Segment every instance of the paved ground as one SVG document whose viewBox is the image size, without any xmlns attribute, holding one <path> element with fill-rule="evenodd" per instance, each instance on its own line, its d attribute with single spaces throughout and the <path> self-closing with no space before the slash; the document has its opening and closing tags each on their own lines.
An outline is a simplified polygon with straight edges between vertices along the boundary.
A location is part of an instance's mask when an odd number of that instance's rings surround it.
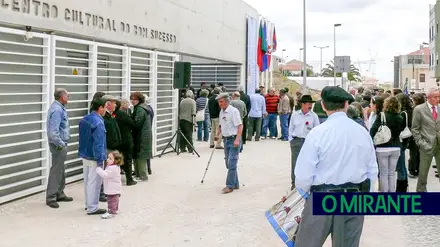
<svg viewBox="0 0 440 247">
<path fill-rule="evenodd" d="M 85 246 L 101 246 L 116 247 L 127 246 L 170 247 L 177 246 L 200 247 L 249 247 L 280 247 L 284 245 L 266 221 L 263 213 L 288 191 L 290 182 L 290 153 L 288 144 L 273 140 L 266 140 L 259 143 L 248 143 L 240 158 L 239 171 L 242 189 L 226 196 L 219 192 L 224 186 L 226 172 L 221 151 L 215 154 L 204 184 L 199 184 L 211 151 L 204 144 L 197 146 L 202 158 L 187 154 L 177 155 L 168 154 L 160 159 L 153 159 L 154 175 L 150 177 L 150 181 L 133 187 L 125 187 L 121 198 L 120 215 L 110 220 L 101 220 L 99 216 L 85 216 L 83 201 L 83 188 L 81 183 L 70 185 L 65 192 L 76 199 L 73 203 L 62 204 L 60 209 L 55 210 L 44 206 L 44 195 L 41 194 L 1 206 L 0 211 L 0 230 L 2 238 L 1 247 L 36 246 L 76 247 Z M 412 246 L 410 247 L 440 246 L 437 236 L 440 223 L 440 217 L 368 217 L 365 223 L 361 246 L 367 247 Z M 429 183 L 430 190 L 440 191 L 440 184 L 436 182 L 432 171 Z M 411 189 L 415 188 L 415 180 L 411 180 Z"/>
</svg>

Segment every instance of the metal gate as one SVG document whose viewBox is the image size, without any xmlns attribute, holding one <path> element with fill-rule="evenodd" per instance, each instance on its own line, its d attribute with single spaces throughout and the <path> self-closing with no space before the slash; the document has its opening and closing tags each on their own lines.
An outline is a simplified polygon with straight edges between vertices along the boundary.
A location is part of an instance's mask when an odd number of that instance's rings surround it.
<svg viewBox="0 0 440 247">
<path fill-rule="evenodd" d="M 156 102 L 155 83 L 155 73 L 154 71 L 155 67 L 153 62 L 155 56 L 153 51 L 144 50 L 140 49 L 130 48 L 129 51 L 129 64 L 130 72 L 129 76 L 130 92 L 131 93 L 138 91 L 151 98 L 151 105 L 153 109 L 157 109 L 155 102 Z M 156 135 L 153 135 L 153 145 L 152 149 L 154 155 L 156 148 Z M 153 126 L 155 126 L 156 118 L 154 118 Z"/>
<path fill-rule="evenodd" d="M 0 204 L 26 195 L 41 191 L 45 188 L 46 179 L 48 170 L 49 152 L 46 135 L 46 115 L 50 102 L 50 78 L 49 73 L 51 37 L 43 34 L 34 34 L 32 39 L 25 41 L 25 32 L 0 27 Z"/>
<path fill-rule="evenodd" d="M 50 154 L 47 142 L 46 131 L 47 110 L 52 102 L 55 88 L 64 87 L 70 94 L 69 104 L 65 107 L 68 112 L 72 138 L 69 144 L 66 165 L 67 183 L 82 179 L 82 165 L 78 155 L 78 122 L 87 113 L 93 96 L 98 90 L 116 96 L 129 97 L 131 92 L 140 91 L 152 98 L 151 105 L 156 113 L 153 131 L 153 152 L 156 156 L 171 138 L 177 127 L 177 90 L 172 89 L 173 65 L 177 55 L 64 37 L 34 33 L 32 39 L 24 40 L 26 32 L 0 27 L 0 204 L 21 197 L 45 190 L 50 163 Z"/>
<path fill-rule="evenodd" d="M 218 85 L 218 83 L 223 83 L 229 93 L 238 89 L 241 83 L 241 65 L 235 64 L 192 64 L 192 69 L 191 74 L 193 87 L 198 87 L 202 82 L 206 82 L 208 84 Z"/>
<path fill-rule="evenodd" d="M 71 134 L 71 139 L 68 145 L 68 150 L 66 163 L 66 181 L 71 182 L 82 178 L 82 165 L 81 160 L 78 156 L 78 124 L 82 117 L 88 113 L 89 105 L 94 90 L 93 86 L 93 82 L 96 69 L 94 65 L 94 50 L 95 46 L 93 42 L 55 36 L 52 37 L 53 45 L 53 59 L 52 64 L 54 71 L 52 74 L 53 87 L 52 92 L 57 88 L 64 88 L 70 93 L 70 100 L 66 107 L 69 117 L 70 130 Z"/>
<path fill-rule="evenodd" d="M 156 69 L 155 73 L 157 76 L 156 80 L 157 84 L 156 89 L 156 123 L 156 151 L 155 155 L 159 154 L 164 148 L 165 150 L 167 144 L 171 139 L 177 128 L 177 120 L 178 90 L 173 89 L 174 62 L 176 61 L 177 56 L 171 54 L 156 52 L 155 63 L 156 61 Z"/>
</svg>

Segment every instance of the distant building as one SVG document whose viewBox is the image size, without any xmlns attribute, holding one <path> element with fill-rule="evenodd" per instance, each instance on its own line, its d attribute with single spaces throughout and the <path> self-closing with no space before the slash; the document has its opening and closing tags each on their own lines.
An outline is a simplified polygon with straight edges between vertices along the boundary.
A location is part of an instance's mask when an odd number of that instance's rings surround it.
<svg viewBox="0 0 440 247">
<path fill-rule="evenodd" d="M 425 90 L 436 85 L 434 77 L 431 77 L 430 70 L 430 63 L 431 55 L 430 48 L 421 46 L 419 50 L 410 53 L 406 55 L 394 56 L 394 87 L 403 88 L 406 82 L 408 83 L 408 89 L 413 90 Z"/>
<path fill-rule="evenodd" d="M 279 65 L 279 69 L 283 71 L 288 72 L 289 75 L 293 76 L 300 75 L 302 70 L 303 70 L 303 64 L 305 64 L 301 61 L 295 59 L 290 61 L 285 64 L 281 64 Z M 313 70 L 313 67 L 309 65 L 307 65 L 307 68 L 311 70 Z"/>
<path fill-rule="evenodd" d="M 430 50 L 429 59 L 429 69 L 428 78 L 434 78 L 431 80 L 435 80 L 436 76 L 436 68 L 438 65 L 438 53 L 436 50 L 436 38 L 438 31 L 438 22 L 436 22 L 436 14 L 435 8 L 436 10 L 436 5 L 434 4 L 430 4 L 429 7 L 429 21 L 430 19 L 429 26 L 429 52 Z M 432 85 L 428 85 L 428 87 L 437 86 L 436 84 Z"/>
</svg>

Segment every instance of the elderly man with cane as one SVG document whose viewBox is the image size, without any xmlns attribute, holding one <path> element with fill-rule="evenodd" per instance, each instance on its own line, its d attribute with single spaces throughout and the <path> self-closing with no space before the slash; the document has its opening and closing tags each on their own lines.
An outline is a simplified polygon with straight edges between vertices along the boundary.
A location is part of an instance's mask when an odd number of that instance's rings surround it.
<svg viewBox="0 0 440 247">
<path fill-rule="evenodd" d="M 242 143 L 241 139 L 243 128 L 242 120 L 239 111 L 234 107 L 230 105 L 230 98 L 228 93 L 220 93 L 216 98 L 221 109 L 219 117 L 219 129 L 215 138 L 217 142 L 222 135 L 224 141 L 225 163 L 228 170 L 226 182 L 226 187 L 221 191 L 225 194 L 233 192 L 234 189 L 239 189 L 239 183 L 237 171 L 237 165 L 240 151 L 240 147 Z"/>
</svg>

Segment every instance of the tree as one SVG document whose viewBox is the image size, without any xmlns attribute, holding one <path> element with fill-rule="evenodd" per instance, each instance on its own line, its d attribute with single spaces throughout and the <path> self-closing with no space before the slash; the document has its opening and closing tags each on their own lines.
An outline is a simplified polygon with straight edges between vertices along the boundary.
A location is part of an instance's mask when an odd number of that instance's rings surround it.
<svg viewBox="0 0 440 247">
<path fill-rule="evenodd" d="M 361 75 L 358 68 L 356 68 L 352 63 L 350 66 L 350 72 L 347 73 L 348 80 L 354 82 L 360 82 L 361 80 Z M 324 77 L 333 77 L 334 75 L 334 63 L 332 60 L 330 63 L 326 64 L 326 67 L 321 71 L 321 75 Z M 342 77 L 342 73 L 336 73 L 336 77 Z"/>
</svg>

